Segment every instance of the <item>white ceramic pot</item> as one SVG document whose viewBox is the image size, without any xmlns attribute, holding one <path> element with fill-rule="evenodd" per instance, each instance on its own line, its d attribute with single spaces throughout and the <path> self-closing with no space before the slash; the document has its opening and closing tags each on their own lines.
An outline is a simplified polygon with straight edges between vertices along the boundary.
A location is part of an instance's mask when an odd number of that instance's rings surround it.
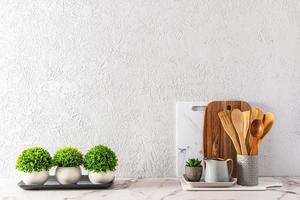
<svg viewBox="0 0 300 200">
<path fill-rule="evenodd" d="M 81 175 L 81 171 L 80 167 L 57 167 L 55 173 L 56 178 L 59 183 L 63 185 L 72 184 L 73 184 L 77 183 L 80 179 Z"/>
<path fill-rule="evenodd" d="M 49 172 L 47 171 L 41 171 L 39 172 L 35 172 L 29 173 L 23 172 L 21 173 L 22 181 L 27 185 L 40 185 L 44 184 L 47 180 L 49 176 Z"/>
<path fill-rule="evenodd" d="M 114 171 L 109 171 L 105 172 L 88 172 L 88 176 L 90 181 L 94 184 L 107 183 L 112 182 L 115 176 L 115 175 Z"/>
</svg>

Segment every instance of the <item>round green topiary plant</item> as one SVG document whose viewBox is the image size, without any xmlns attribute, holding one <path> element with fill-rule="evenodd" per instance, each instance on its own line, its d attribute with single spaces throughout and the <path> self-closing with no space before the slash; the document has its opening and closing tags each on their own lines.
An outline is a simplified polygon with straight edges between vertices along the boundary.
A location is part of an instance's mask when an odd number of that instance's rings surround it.
<svg viewBox="0 0 300 200">
<path fill-rule="evenodd" d="M 47 171 L 52 167 L 52 161 L 50 153 L 46 150 L 40 147 L 32 147 L 25 150 L 21 153 L 17 159 L 16 164 L 16 169 L 27 173 L 35 172 L 39 172 L 44 170 Z"/>
<path fill-rule="evenodd" d="M 84 162 L 83 164 L 85 169 L 92 172 L 102 172 L 113 171 L 116 169 L 117 163 L 118 162 L 116 154 L 109 148 L 107 146 L 101 145 L 97 145 L 89 150 L 85 155 L 84 158 Z"/>
<path fill-rule="evenodd" d="M 57 151 L 53 158 L 53 164 L 54 166 L 63 167 L 76 167 L 80 166 L 83 162 L 83 156 L 81 152 L 77 149 L 72 147 L 63 147 Z"/>
</svg>

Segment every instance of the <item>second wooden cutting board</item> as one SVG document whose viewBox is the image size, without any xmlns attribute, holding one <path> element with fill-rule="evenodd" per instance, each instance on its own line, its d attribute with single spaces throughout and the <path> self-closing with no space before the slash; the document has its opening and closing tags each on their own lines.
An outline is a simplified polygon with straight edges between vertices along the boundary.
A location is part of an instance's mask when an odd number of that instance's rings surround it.
<svg viewBox="0 0 300 200">
<path fill-rule="evenodd" d="M 236 152 L 234 147 L 229 137 L 225 132 L 218 116 L 218 112 L 226 110 L 232 110 L 237 108 L 243 111 L 249 110 L 251 109 L 250 105 L 246 102 L 242 101 L 215 101 L 208 104 L 205 113 L 204 127 L 203 136 L 204 154 L 204 158 L 212 158 L 217 157 L 226 159 L 229 158 L 233 159 L 234 163 L 232 176 L 236 178 Z"/>
</svg>

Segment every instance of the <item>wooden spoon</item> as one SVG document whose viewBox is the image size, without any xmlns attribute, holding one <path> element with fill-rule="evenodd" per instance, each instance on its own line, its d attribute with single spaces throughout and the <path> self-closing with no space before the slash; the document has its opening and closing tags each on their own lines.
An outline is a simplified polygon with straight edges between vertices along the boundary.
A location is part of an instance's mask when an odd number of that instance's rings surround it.
<svg viewBox="0 0 300 200">
<path fill-rule="evenodd" d="M 244 126 L 245 126 L 243 113 L 238 109 L 233 109 L 231 113 L 231 118 L 234 126 L 239 138 L 242 154 L 243 155 L 248 155 L 246 146 L 245 142 L 244 131 L 245 130 Z"/>
<path fill-rule="evenodd" d="M 261 144 L 262 140 L 267 134 L 271 129 L 275 121 L 275 118 L 273 113 L 268 112 L 264 114 L 263 120 L 264 128 L 264 132 L 260 140 L 259 141 L 259 145 Z"/>
<path fill-rule="evenodd" d="M 252 108 L 251 109 L 251 115 L 250 119 L 251 125 L 253 121 L 256 120 L 263 120 L 264 115 L 262 110 L 260 108 L 254 107 Z"/>
<path fill-rule="evenodd" d="M 251 107 L 250 122 L 250 126 L 254 120 L 263 120 L 264 115 L 263 112 L 260 108 L 254 107 L 252 109 Z M 249 152 L 250 152 L 253 145 L 253 138 L 250 132 L 250 128 L 248 131 L 248 133 L 246 139 L 246 144 L 248 151 Z"/>
<path fill-rule="evenodd" d="M 253 138 L 253 142 L 251 150 L 250 155 L 257 155 L 258 153 L 258 149 L 259 141 L 263 135 L 264 131 L 264 126 L 262 120 L 254 120 L 251 125 L 250 130 L 250 132 Z"/>
<path fill-rule="evenodd" d="M 230 113 L 230 111 L 226 110 L 227 111 L 222 111 L 218 113 L 220 120 L 225 131 L 230 138 L 233 143 L 234 146 L 237 153 L 238 154 L 240 155 L 241 153 L 241 149 L 238 140 L 236 132 L 231 120 Z"/>
</svg>

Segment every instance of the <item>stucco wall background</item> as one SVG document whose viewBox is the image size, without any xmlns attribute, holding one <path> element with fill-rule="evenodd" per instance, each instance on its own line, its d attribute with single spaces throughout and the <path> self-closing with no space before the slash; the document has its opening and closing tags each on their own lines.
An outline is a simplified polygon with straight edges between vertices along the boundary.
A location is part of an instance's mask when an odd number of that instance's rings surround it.
<svg viewBox="0 0 300 200">
<path fill-rule="evenodd" d="M 261 175 L 299 175 L 300 127 L 300 2 L 295 0 L 282 1 L 260 0 L 251 1 L 165 0 L 130 1 L 116 0 L 80 0 L 76 1 L 62 0 L 25 0 L 21 1 L 0 1 L 0 177 L 15 177 L 15 158 L 27 146 L 41 146 L 53 153 L 56 149 L 65 145 L 73 145 L 85 152 L 89 147 L 100 143 L 108 145 L 117 152 L 119 159 L 118 176 L 175 176 L 175 101 L 207 101 L 217 99 L 242 99 L 275 113 L 277 121 L 272 133 L 263 144 L 261 160 Z"/>
</svg>

